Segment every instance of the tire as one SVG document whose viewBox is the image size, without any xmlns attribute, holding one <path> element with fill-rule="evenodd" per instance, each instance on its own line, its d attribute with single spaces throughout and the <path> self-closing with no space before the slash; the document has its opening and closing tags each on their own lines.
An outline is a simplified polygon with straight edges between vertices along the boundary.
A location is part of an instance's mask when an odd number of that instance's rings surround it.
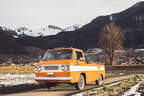
<svg viewBox="0 0 144 96">
<path fill-rule="evenodd" d="M 99 79 L 97 80 L 96 81 L 96 85 L 102 85 L 102 79 L 103 81 L 102 75 L 99 75 Z"/>
<path fill-rule="evenodd" d="M 85 84 L 85 80 L 83 75 L 80 75 L 78 83 L 75 84 L 75 88 L 78 90 L 80 90 L 84 89 Z"/>
<path fill-rule="evenodd" d="M 52 87 L 56 86 L 56 83 L 48 82 L 46 82 L 46 87 L 49 89 Z"/>
</svg>

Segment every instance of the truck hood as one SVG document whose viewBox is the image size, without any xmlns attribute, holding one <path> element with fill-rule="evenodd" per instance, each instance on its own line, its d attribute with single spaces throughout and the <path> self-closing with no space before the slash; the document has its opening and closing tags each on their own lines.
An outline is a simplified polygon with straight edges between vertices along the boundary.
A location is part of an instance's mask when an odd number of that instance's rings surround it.
<svg viewBox="0 0 144 96">
<path fill-rule="evenodd" d="M 42 61 L 36 64 L 36 66 L 40 65 L 51 64 L 69 64 L 73 61 L 71 60 L 48 60 L 46 61 Z"/>
</svg>

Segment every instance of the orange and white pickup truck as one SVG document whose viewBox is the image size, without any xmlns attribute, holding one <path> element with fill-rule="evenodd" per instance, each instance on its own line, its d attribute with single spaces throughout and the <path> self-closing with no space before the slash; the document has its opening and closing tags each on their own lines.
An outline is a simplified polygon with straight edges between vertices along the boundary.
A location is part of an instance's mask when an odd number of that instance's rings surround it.
<svg viewBox="0 0 144 96">
<path fill-rule="evenodd" d="M 97 85 L 101 85 L 102 83 L 102 81 L 105 77 L 105 69 L 104 65 L 96 64 L 89 64 L 85 61 L 85 57 L 83 51 L 79 49 L 73 48 L 58 48 L 56 49 L 52 49 L 47 51 L 41 61 L 35 65 L 35 77 L 34 79 L 39 82 L 45 82 L 47 85 L 47 87 L 51 87 L 51 86 L 56 84 L 57 83 L 67 83 L 74 84 L 76 88 L 76 89 L 80 90 L 84 88 L 85 84 L 90 81 L 95 81 Z"/>
</svg>

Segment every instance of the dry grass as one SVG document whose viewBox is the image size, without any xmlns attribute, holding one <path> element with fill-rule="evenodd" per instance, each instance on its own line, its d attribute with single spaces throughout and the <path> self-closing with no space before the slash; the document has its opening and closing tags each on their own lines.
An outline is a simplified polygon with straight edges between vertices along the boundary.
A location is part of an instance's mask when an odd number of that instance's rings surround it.
<svg viewBox="0 0 144 96">
<path fill-rule="evenodd" d="M 131 74 L 144 74 L 144 70 L 142 70 L 144 67 L 143 66 L 137 67 L 139 66 L 131 66 L 135 68 L 132 68 L 126 67 L 126 68 L 123 66 L 119 68 L 106 68 L 106 73 L 110 75 L 109 73 L 112 73 L 112 76 L 114 74 L 118 75 L 118 74 L 122 75 L 119 73 L 123 73 L 124 75 Z M 20 74 L 29 73 L 34 73 L 34 66 L 6 66 L 4 67 L 0 67 L 0 73 L 16 73 Z"/>
<path fill-rule="evenodd" d="M 0 67 L 0 73 L 16 73 L 20 74 L 29 73 L 34 73 L 34 67 L 32 66 L 7 66 L 5 67 Z"/>
</svg>

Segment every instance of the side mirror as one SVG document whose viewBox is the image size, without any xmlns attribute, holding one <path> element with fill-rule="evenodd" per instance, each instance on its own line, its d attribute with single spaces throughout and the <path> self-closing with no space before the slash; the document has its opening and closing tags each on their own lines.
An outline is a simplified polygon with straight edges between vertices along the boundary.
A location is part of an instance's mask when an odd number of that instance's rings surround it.
<svg viewBox="0 0 144 96">
<path fill-rule="evenodd" d="M 84 57 L 80 57 L 80 61 L 85 61 L 85 58 Z"/>
</svg>

